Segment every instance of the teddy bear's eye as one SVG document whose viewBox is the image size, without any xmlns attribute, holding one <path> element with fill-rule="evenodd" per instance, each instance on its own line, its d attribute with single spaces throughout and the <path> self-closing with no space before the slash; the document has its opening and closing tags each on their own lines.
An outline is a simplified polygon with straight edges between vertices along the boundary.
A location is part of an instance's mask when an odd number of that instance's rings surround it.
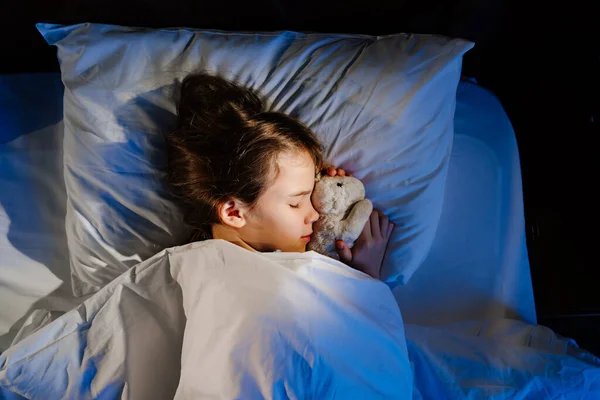
<svg viewBox="0 0 600 400">
<path fill-rule="evenodd" d="M 337 183 L 338 188 L 339 187 L 343 187 L 343 183 Z"/>
</svg>

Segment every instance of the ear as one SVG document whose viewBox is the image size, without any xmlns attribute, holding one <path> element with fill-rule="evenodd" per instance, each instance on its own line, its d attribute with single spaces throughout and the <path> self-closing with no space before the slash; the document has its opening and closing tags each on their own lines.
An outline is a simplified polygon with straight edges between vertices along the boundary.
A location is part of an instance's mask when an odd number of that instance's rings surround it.
<svg viewBox="0 0 600 400">
<path fill-rule="evenodd" d="M 219 206 L 218 213 L 220 219 L 223 224 L 236 228 L 242 228 L 246 223 L 246 216 L 247 208 L 242 205 L 238 200 L 231 199 L 224 203 Z"/>
</svg>

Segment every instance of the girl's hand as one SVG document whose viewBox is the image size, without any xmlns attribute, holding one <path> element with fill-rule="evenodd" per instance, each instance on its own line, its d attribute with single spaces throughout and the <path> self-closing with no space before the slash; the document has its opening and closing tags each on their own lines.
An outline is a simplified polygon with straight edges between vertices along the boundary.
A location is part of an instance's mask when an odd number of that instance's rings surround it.
<svg viewBox="0 0 600 400">
<path fill-rule="evenodd" d="M 378 210 L 374 210 L 372 213 L 363 230 L 352 249 L 350 249 L 346 243 L 341 240 L 336 240 L 336 249 L 341 261 L 353 268 L 365 273 L 376 279 L 380 279 L 382 263 L 387 245 L 394 227 L 393 223 L 389 222 L 388 218 Z"/>
</svg>

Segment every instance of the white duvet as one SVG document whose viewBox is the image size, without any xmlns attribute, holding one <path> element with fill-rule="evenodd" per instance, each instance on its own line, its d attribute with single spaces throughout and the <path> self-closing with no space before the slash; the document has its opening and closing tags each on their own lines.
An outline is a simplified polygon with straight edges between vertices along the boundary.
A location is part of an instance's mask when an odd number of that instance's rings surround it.
<svg viewBox="0 0 600 400">
<path fill-rule="evenodd" d="M 131 269 L 75 309 L 18 342 L 0 356 L 0 397 L 11 391 L 30 399 L 174 399 L 459 399 L 550 398 L 571 399 L 600 398 L 600 360 L 544 328 L 508 320 L 475 321 L 441 327 L 405 326 L 391 291 L 385 284 L 317 253 L 252 253 L 225 241 L 213 240 L 165 250 Z"/>
</svg>

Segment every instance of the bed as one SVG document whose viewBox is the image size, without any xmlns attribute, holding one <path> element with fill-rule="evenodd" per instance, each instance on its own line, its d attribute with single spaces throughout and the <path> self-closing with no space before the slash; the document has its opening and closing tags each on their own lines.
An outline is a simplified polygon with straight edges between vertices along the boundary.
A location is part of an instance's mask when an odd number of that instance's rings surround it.
<svg viewBox="0 0 600 400">
<path fill-rule="evenodd" d="M 407 323 L 434 324 L 489 317 L 507 317 L 535 323 L 536 317 L 525 239 L 519 160 L 514 133 L 497 99 L 487 90 L 468 80 L 463 80 L 458 87 L 454 142 L 444 198 L 444 209 L 434 244 L 423 266 L 411 280 L 409 285 L 396 287 L 395 294 Z M 45 309 L 60 313 L 69 310 L 81 300 L 71 294 L 64 220 L 66 196 L 62 174 L 62 103 L 63 87 L 58 73 L 2 75 L 2 100 L 11 105 L 9 128 L 3 131 L 2 146 L 2 250 L 2 311 L 1 317 L 2 349 L 7 348 L 26 317 L 35 309 Z M 473 249 L 469 254 L 462 251 L 466 247 Z M 43 193 L 44 202 L 38 202 Z M 38 96 L 41 87 L 44 95 Z"/>
<path fill-rule="evenodd" d="M 442 212 L 432 245 L 424 260 L 408 282 L 394 287 L 393 294 L 414 344 L 426 337 L 443 344 L 443 332 L 434 330 L 441 327 L 463 335 L 473 334 L 507 343 L 523 340 L 535 343 L 539 336 L 523 336 L 524 325 L 499 326 L 482 321 L 509 320 L 519 323 L 536 324 L 536 313 L 526 245 L 519 157 L 516 140 L 510 122 L 496 97 L 471 79 L 463 78 L 457 87 L 452 146 L 444 189 Z M 65 218 L 67 198 L 64 179 L 62 106 L 64 90 L 59 73 L 4 75 L 0 77 L 0 98 L 2 102 L 2 127 L 0 142 L 0 332 L 0 354 L 12 344 L 23 343 L 36 331 L 88 299 L 89 294 L 74 296 Z M 408 346 L 413 370 L 422 384 L 428 379 L 419 365 L 426 356 L 421 351 L 423 343 Z M 579 355 L 573 342 L 565 341 L 544 331 L 549 343 L 566 353 Z M 420 386 L 421 398 L 435 398 L 445 389 Z M 590 375 L 588 390 L 592 392 L 600 382 Z M 585 355 L 590 363 L 598 362 L 593 357 Z M 477 391 L 469 395 L 477 398 Z"/>
</svg>

